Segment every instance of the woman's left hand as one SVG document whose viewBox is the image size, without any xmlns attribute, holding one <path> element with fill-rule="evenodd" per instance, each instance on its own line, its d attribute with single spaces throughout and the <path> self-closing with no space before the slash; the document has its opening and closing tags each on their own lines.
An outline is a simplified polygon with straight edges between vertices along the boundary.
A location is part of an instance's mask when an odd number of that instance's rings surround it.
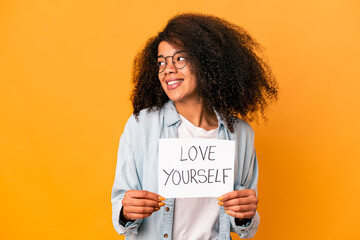
<svg viewBox="0 0 360 240">
<path fill-rule="evenodd" d="M 218 198 L 218 204 L 222 206 L 224 206 L 225 212 L 231 216 L 232 216 L 239 219 L 249 219 L 255 216 L 257 207 L 258 199 L 254 190 L 250 189 L 246 189 L 242 190 L 237 190 L 227 193 L 223 195 Z"/>
</svg>

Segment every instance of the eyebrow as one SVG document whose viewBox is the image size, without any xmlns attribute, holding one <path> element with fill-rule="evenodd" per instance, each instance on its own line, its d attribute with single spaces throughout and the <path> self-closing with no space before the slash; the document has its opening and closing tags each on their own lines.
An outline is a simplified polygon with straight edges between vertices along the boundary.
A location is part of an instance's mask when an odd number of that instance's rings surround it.
<svg viewBox="0 0 360 240">
<path fill-rule="evenodd" d="M 178 50 L 180 51 L 176 51 L 172 56 L 173 56 L 178 53 L 185 52 L 185 50 Z M 161 58 L 159 57 L 165 58 L 162 54 L 160 55 L 158 55 L 157 58 Z M 168 55 L 167 57 L 169 57 Z M 170 56 L 171 56 L 171 55 L 170 54 Z"/>
</svg>

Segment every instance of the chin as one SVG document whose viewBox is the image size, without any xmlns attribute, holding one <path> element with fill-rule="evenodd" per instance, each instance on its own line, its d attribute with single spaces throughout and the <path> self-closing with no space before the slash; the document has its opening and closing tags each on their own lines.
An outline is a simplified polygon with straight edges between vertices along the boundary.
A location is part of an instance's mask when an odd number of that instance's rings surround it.
<svg viewBox="0 0 360 240">
<path fill-rule="evenodd" d="M 172 94 L 171 92 L 170 94 L 167 92 L 165 92 L 169 99 L 173 101 L 174 102 L 181 101 L 182 99 L 182 97 L 176 94 Z"/>
<path fill-rule="evenodd" d="M 179 102 L 183 99 L 179 98 L 169 97 L 170 100 L 174 102 Z"/>
</svg>

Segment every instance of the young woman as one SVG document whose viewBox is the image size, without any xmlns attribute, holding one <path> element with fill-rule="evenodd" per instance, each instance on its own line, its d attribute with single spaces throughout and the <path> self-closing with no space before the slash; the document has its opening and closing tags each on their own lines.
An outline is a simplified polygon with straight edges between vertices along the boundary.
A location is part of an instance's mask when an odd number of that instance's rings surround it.
<svg viewBox="0 0 360 240">
<path fill-rule="evenodd" d="M 126 235 L 126 239 L 191 239 L 230 239 L 230 231 L 236 232 L 242 238 L 253 238 L 259 224 L 259 216 L 256 210 L 258 201 L 257 194 L 258 166 L 254 145 L 254 133 L 247 121 L 255 119 L 259 113 L 263 114 L 269 102 L 277 98 L 277 85 L 268 67 L 257 54 L 259 46 L 243 29 L 220 18 L 199 14 L 181 14 L 170 19 L 165 29 L 149 40 L 143 50 L 135 58 L 133 76 L 135 87 L 132 94 L 133 114 L 128 121 L 120 140 L 115 180 L 112 191 L 113 223 L 117 233 Z M 157 194 L 158 150 L 158 142 L 159 138 L 210 138 L 236 141 L 236 153 L 234 179 L 234 190 L 217 198 L 200 198 L 166 199 Z"/>
</svg>

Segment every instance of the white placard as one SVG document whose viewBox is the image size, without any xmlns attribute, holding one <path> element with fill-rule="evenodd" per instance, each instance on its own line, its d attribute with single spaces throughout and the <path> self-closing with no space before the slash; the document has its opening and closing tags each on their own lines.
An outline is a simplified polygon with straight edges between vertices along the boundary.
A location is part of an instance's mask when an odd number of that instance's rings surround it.
<svg viewBox="0 0 360 240">
<path fill-rule="evenodd" d="M 233 190 L 234 176 L 235 141 L 212 139 L 180 139 L 159 139 L 159 146 L 158 193 L 165 198 L 209 197 L 218 197 L 225 193 Z"/>
</svg>

